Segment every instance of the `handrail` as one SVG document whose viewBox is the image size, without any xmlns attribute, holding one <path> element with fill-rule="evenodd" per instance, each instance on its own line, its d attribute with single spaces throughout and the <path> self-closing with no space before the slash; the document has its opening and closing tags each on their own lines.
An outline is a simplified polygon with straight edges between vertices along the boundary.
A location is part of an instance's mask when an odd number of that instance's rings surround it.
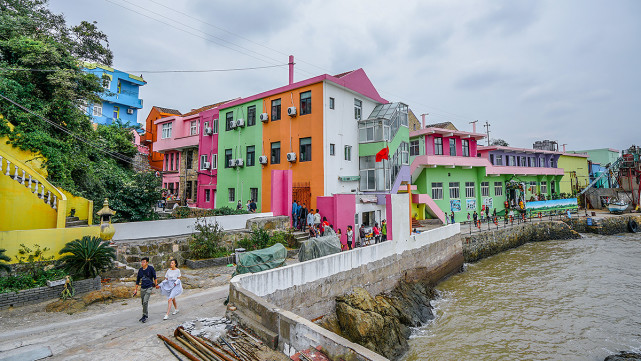
<svg viewBox="0 0 641 361">
<path fill-rule="evenodd" d="M 25 174 L 22 178 L 22 185 L 25 181 L 25 178 L 27 174 L 31 179 L 36 180 L 36 189 L 34 193 L 40 193 L 37 188 L 39 184 L 43 186 L 42 199 L 57 211 L 56 228 L 65 228 L 66 207 L 67 199 L 65 195 L 55 186 L 48 181 L 44 176 L 28 165 L 0 149 L 0 176 L 8 173 L 11 177 L 10 163 L 14 165 L 15 175 L 21 176 L 23 175 L 18 174 L 18 169 L 22 170 Z M 55 196 L 53 206 L 48 199 L 44 199 L 46 197 L 44 190 L 51 192 Z M 4 168 L 4 160 L 7 160 L 7 169 Z M 32 191 L 31 184 L 27 185 L 30 191 Z"/>
</svg>

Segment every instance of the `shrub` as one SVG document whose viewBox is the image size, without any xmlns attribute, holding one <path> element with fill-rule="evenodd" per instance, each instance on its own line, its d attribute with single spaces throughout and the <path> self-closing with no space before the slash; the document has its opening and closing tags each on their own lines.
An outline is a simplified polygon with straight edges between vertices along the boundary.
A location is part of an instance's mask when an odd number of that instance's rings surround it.
<svg viewBox="0 0 641 361">
<path fill-rule="evenodd" d="M 37 278 L 39 274 L 45 268 L 53 265 L 54 256 L 45 257 L 43 254 L 51 249 L 46 247 L 41 249 L 38 244 L 34 244 L 34 249 L 29 248 L 25 244 L 21 244 L 16 257 L 18 264 L 17 269 L 20 271 L 29 273 L 33 278 Z"/>
<path fill-rule="evenodd" d="M 11 258 L 5 255 L 6 250 L 4 249 L 0 249 L 0 270 L 3 270 L 10 274 L 11 270 L 11 269 L 8 264 L 4 263 L 6 262 L 8 262 L 12 259 Z"/>
<path fill-rule="evenodd" d="M 270 240 L 269 246 L 273 245 L 277 243 L 280 243 L 287 247 L 292 248 L 298 248 L 298 243 L 296 239 L 293 234 L 292 230 L 291 228 L 285 231 L 274 231 Z"/>
<path fill-rule="evenodd" d="M 190 257 L 196 259 L 203 259 L 221 257 L 227 255 L 228 251 L 222 245 L 224 236 L 223 229 L 217 222 L 209 223 L 206 218 L 197 218 L 195 226 L 196 233 L 192 234 L 189 242 L 190 248 Z"/>
<path fill-rule="evenodd" d="M 105 242 L 98 237 L 85 236 L 81 239 L 72 241 L 67 243 L 64 248 L 59 251 L 59 254 L 64 254 L 60 261 L 64 262 L 63 268 L 73 275 L 88 278 L 92 278 L 98 275 L 102 271 L 108 269 L 112 266 L 113 262 L 116 257 L 116 251 Z"/>
<path fill-rule="evenodd" d="M 291 230 L 283 231 L 274 231 L 272 235 L 270 236 L 269 232 L 261 228 L 254 228 L 251 232 L 249 237 L 245 237 L 237 242 L 237 246 L 244 248 L 248 251 L 266 248 L 272 246 L 277 243 L 280 243 L 287 247 L 293 248 L 297 247 L 297 242 Z"/>
<path fill-rule="evenodd" d="M 178 207 L 172 212 L 171 217 L 176 219 L 189 218 L 195 218 L 217 216 L 231 215 L 244 214 L 250 213 L 243 209 L 237 210 L 229 207 L 225 207 L 214 209 L 191 208 L 189 207 Z"/>
<path fill-rule="evenodd" d="M 41 270 L 35 278 L 30 273 L 24 272 L 17 273 L 17 274 L 4 277 L 0 277 L 0 293 L 15 292 L 21 290 L 45 286 L 48 280 L 58 280 L 64 278 L 67 274 L 63 269 L 52 269 L 48 270 Z"/>
</svg>

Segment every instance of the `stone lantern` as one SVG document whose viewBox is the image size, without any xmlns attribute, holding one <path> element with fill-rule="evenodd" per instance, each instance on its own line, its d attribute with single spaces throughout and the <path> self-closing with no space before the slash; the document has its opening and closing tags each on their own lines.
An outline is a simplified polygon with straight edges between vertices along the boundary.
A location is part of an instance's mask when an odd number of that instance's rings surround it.
<svg viewBox="0 0 641 361">
<path fill-rule="evenodd" d="M 111 218 L 116 212 L 109 208 L 109 204 L 106 198 L 103 204 L 103 208 L 96 213 L 100 218 L 100 237 L 105 241 L 109 241 L 111 244 L 111 240 L 115 233 L 115 229 L 111 223 Z"/>
</svg>

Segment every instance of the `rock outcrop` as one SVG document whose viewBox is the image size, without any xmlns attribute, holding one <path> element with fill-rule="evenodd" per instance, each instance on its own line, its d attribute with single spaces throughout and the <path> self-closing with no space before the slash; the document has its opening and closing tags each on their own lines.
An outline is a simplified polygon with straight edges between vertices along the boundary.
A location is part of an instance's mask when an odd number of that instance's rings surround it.
<svg viewBox="0 0 641 361">
<path fill-rule="evenodd" d="M 641 361 L 641 354 L 632 352 L 621 351 L 619 354 L 607 356 L 604 360 L 605 361 Z"/>
<path fill-rule="evenodd" d="M 433 318 L 432 308 L 429 301 L 435 297 L 435 291 L 429 285 L 419 282 L 413 283 L 401 282 L 391 292 L 373 297 L 363 288 L 355 288 L 351 294 L 336 298 L 336 316 L 341 335 L 390 359 L 399 358 L 408 348 L 407 340 L 411 332 L 410 327 L 418 327 Z"/>
</svg>

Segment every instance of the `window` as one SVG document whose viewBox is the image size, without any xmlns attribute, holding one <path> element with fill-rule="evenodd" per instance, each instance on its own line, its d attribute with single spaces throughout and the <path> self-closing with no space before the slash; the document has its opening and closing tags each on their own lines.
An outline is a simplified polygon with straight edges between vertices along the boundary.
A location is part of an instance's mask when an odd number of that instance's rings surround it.
<svg viewBox="0 0 641 361">
<path fill-rule="evenodd" d="M 200 158 L 200 169 L 202 170 L 206 170 L 205 164 L 207 161 L 208 156 L 206 155 L 201 155 Z"/>
<path fill-rule="evenodd" d="M 550 167 L 553 168 L 555 167 L 555 164 L 553 159 L 550 159 Z"/>
<path fill-rule="evenodd" d="M 118 79 L 117 86 L 117 93 L 121 93 L 121 81 L 122 80 Z"/>
<path fill-rule="evenodd" d="M 225 152 L 225 161 L 224 168 L 230 168 L 230 164 L 229 166 L 230 161 L 232 158 L 232 149 L 226 149 Z"/>
<path fill-rule="evenodd" d="M 211 167 L 213 169 L 217 169 L 217 163 L 218 155 L 216 154 L 212 154 L 212 158 Z"/>
<path fill-rule="evenodd" d="M 256 106 L 251 106 L 247 108 L 247 126 L 252 126 L 256 124 Z"/>
<path fill-rule="evenodd" d="M 334 156 L 335 154 L 335 144 L 331 144 L 330 142 L 330 146 L 329 153 L 330 151 L 330 156 Z"/>
<path fill-rule="evenodd" d="M 375 157 L 371 156 L 360 157 L 360 162 L 359 166 L 360 170 L 360 191 L 372 190 L 376 190 L 376 166 Z"/>
<path fill-rule="evenodd" d="M 207 128 L 208 126 L 209 128 L 209 122 L 204 122 L 203 129 Z"/>
<path fill-rule="evenodd" d="M 190 135 L 197 135 L 198 133 L 198 121 L 195 120 L 190 122 Z"/>
<path fill-rule="evenodd" d="M 409 144 L 406 142 L 401 142 L 401 143 L 399 147 L 401 158 L 401 163 L 404 164 L 409 164 Z"/>
<path fill-rule="evenodd" d="M 210 189 L 206 189 L 205 192 L 205 202 L 209 203 L 211 198 L 211 193 Z"/>
<path fill-rule="evenodd" d="M 409 152 L 410 156 L 414 156 L 419 155 L 420 148 L 419 147 L 419 141 L 418 139 L 416 140 L 411 140 L 410 143 L 410 148 Z"/>
<path fill-rule="evenodd" d="M 465 139 L 463 140 L 462 141 L 462 150 L 463 156 L 469 157 L 470 155 L 469 142 L 470 141 Z"/>
<path fill-rule="evenodd" d="M 496 154 L 498 155 L 495 155 L 495 162 L 493 164 L 498 166 L 502 166 L 503 164 L 503 157 L 504 156 Z"/>
<path fill-rule="evenodd" d="M 235 188 L 228 188 L 228 201 L 231 202 L 235 202 Z"/>
<path fill-rule="evenodd" d="M 546 181 L 542 181 L 540 184 L 540 193 L 543 194 L 547 194 L 547 183 Z"/>
<path fill-rule="evenodd" d="M 187 150 L 186 153 L 186 169 L 192 169 L 193 157 L 193 151 L 191 150 Z"/>
<path fill-rule="evenodd" d="M 466 198 L 474 198 L 475 196 L 475 183 L 473 182 L 465 182 L 465 188 Z"/>
<path fill-rule="evenodd" d="M 257 202 L 258 198 L 258 188 L 250 188 L 250 197 L 251 201 L 256 202 Z"/>
<path fill-rule="evenodd" d="M 348 161 L 351 161 L 351 150 L 352 146 L 346 145 L 344 148 L 344 159 Z"/>
<path fill-rule="evenodd" d="M 550 187 L 551 189 L 550 188 L 551 193 L 556 193 L 556 188 L 555 181 L 551 181 L 550 183 Z"/>
<path fill-rule="evenodd" d="M 212 122 L 212 133 L 217 135 L 219 127 L 219 123 L 218 119 L 214 119 Z"/>
<path fill-rule="evenodd" d="M 113 118 L 115 119 L 119 119 L 119 108 L 118 106 L 114 106 L 113 111 Z"/>
<path fill-rule="evenodd" d="M 329 109 L 335 109 L 335 99 L 332 97 L 330 97 L 329 100 Z"/>
<path fill-rule="evenodd" d="M 176 152 L 178 153 L 175 153 L 175 165 L 174 170 L 178 170 L 179 169 L 180 157 L 180 153 Z"/>
<path fill-rule="evenodd" d="M 275 99 L 277 100 L 272 100 L 271 105 L 271 120 L 273 121 L 280 120 L 281 118 L 281 99 Z"/>
<path fill-rule="evenodd" d="M 94 104 L 93 107 L 93 116 L 102 116 L 102 104 Z"/>
<path fill-rule="evenodd" d="M 311 91 L 307 91 L 300 94 L 300 115 L 304 115 L 312 113 L 311 112 L 312 101 L 311 96 Z"/>
<path fill-rule="evenodd" d="M 432 183 L 432 199 L 437 200 L 442 200 L 443 198 L 443 183 L 439 183 Z"/>
<path fill-rule="evenodd" d="M 174 153 L 171 153 L 170 156 L 170 165 L 169 170 L 174 170 Z"/>
<path fill-rule="evenodd" d="M 537 183 L 534 181 L 530 181 L 529 184 L 529 188 L 531 188 L 530 192 L 534 194 L 535 193 L 537 193 Z"/>
<path fill-rule="evenodd" d="M 171 138 L 172 134 L 172 125 L 173 123 L 169 122 L 171 123 L 166 123 L 162 124 L 162 139 Z"/>
<path fill-rule="evenodd" d="M 255 164 L 255 146 L 247 146 L 246 149 L 246 166 L 254 166 Z"/>
<path fill-rule="evenodd" d="M 456 156 L 456 139 L 452 138 L 450 138 L 449 141 L 450 155 L 452 156 Z"/>
<path fill-rule="evenodd" d="M 529 157 L 527 159 L 527 165 L 528 167 L 532 167 L 533 164 L 532 159 L 533 158 Z"/>
<path fill-rule="evenodd" d="M 186 184 L 186 192 L 185 197 L 188 199 L 192 199 L 192 183 L 191 181 L 187 181 Z"/>
<path fill-rule="evenodd" d="M 513 156 L 506 156 L 507 164 L 507 165 L 511 166 L 515 166 L 515 157 Z"/>
<path fill-rule="evenodd" d="M 280 142 L 272 142 L 271 145 L 271 164 L 280 164 L 281 158 L 281 151 Z"/>
<path fill-rule="evenodd" d="M 460 198 L 460 183 L 458 182 L 450 182 L 449 184 L 449 188 L 450 198 L 452 199 L 456 199 Z"/>
<path fill-rule="evenodd" d="M 230 126 L 234 120 L 233 117 L 233 111 L 229 112 L 227 112 L 226 115 L 225 127 L 226 131 L 230 131 L 232 129 Z"/>
<path fill-rule="evenodd" d="M 489 188 L 489 182 L 481 182 L 481 196 L 484 197 L 489 197 L 490 195 Z"/>
<path fill-rule="evenodd" d="M 494 182 L 494 195 L 497 196 L 502 196 L 503 194 L 503 187 L 502 182 Z"/>
<path fill-rule="evenodd" d="M 437 138 L 434 138 L 434 154 L 437 155 L 443 155 L 443 143 L 442 145 L 443 138 L 439 137 L 435 137 Z"/>
<path fill-rule="evenodd" d="M 362 118 L 362 101 L 358 99 L 354 99 L 354 111 L 355 119 L 357 120 L 361 120 Z"/>
<path fill-rule="evenodd" d="M 307 161 L 311 161 L 311 137 L 306 137 L 308 138 L 300 138 L 299 143 L 300 161 L 303 162 Z"/>
</svg>

